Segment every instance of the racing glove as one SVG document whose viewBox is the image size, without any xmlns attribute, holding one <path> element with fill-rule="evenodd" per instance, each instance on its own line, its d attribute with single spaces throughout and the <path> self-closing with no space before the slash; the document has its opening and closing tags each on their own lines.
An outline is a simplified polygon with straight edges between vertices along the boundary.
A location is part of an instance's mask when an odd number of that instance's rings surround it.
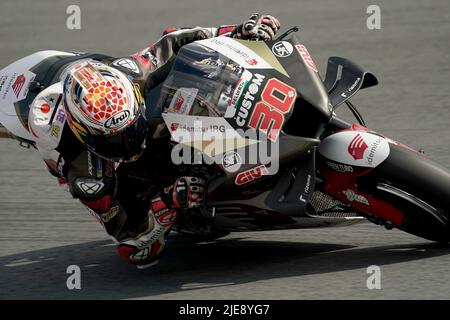
<svg viewBox="0 0 450 320">
<path fill-rule="evenodd" d="M 148 213 L 148 220 L 146 224 L 146 230 L 137 237 L 123 241 L 118 244 L 118 250 L 121 257 L 127 261 L 135 265 L 140 269 L 144 269 L 155 265 L 159 260 L 165 246 L 165 239 L 177 217 L 177 209 L 186 209 L 198 207 L 203 204 L 205 185 L 204 179 L 193 177 L 181 177 L 175 181 L 173 185 L 164 189 L 162 193 L 151 200 L 150 209 Z"/>
<path fill-rule="evenodd" d="M 176 209 L 187 209 L 199 207 L 203 204 L 204 198 L 205 184 L 205 180 L 195 177 L 182 177 L 177 179 L 173 185 L 165 189 L 164 192 L 166 196 L 167 202 L 171 208 Z"/>
<path fill-rule="evenodd" d="M 267 41 L 272 40 L 279 29 L 281 25 L 278 19 L 270 15 L 261 15 L 257 13 L 253 13 L 247 21 L 240 25 L 236 28 L 232 35 L 233 38 L 237 38 L 245 40 L 258 40 Z"/>
</svg>

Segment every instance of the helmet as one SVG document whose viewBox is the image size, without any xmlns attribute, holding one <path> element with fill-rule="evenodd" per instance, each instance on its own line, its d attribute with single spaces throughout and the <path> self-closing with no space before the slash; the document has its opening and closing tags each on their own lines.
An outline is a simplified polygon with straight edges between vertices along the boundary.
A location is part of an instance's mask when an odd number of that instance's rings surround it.
<svg viewBox="0 0 450 320">
<path fill-rule="evenodd" d="M 145 104 L 137 87 L 123 73 L 116 69 L 99 62 L 90 60 L 76 63 L 68 67 L 62 75 L 64 85 L 63 100 L 68 125 L 76 137 L 92 152 L 103 158 L 117 162 L 137 160 L 144 150 L 148 126 L 145 116 Z"/>
</svg>

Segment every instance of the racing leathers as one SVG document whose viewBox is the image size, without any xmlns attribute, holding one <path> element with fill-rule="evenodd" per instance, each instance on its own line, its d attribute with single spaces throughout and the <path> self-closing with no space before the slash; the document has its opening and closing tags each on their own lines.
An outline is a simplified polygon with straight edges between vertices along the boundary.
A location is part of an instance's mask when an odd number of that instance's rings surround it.
<svg viewBox="0 0 450 320">
<path fill-rule="evenodd" d="M 150 266 L 158 260 L 165 246 L 165 239 L 181 210 L 200 206 L 204 197 L 204 180 L 200 177 L 182 176 L 170 159 L 170 146 L 168 138 L 160 133 L 160 122 L 151 124 L 147 136 L 146 148 L 143 154 L 137 161 L 117 163 L 106 160 L 87 150 L 81 142 L 65 123 L 63 107 L 61 103 L 62 88 L 60 83 L 56 83 L 39 93 L 31 106 L 29 120 L 29 127 L 36 140 L 36 146 L 52 174 L 57 177 L 60 184 L 66 187 L 73 197 L 79 199 L 99 221 L 117 245 L 120 256 L 127 261 L 140 267 Z M 180 48 L 184 45 L 193 41 L 219 36 L 228 36 L 232 37 L 270 39 L 279 28 L 278 20 L 270 16 L 253 15 L 246 23 L 239 26 L 231 25 L 218 28 L 167 29 L 159 41 L 128 57 L 118 58 L 105 57 L 99 60 L 125 73 L 134 84 L 142 96 L 163 81 L 171 68 L 171 63 Z M 47 119 L 41 116 L 43 112 L 52 115 Z"/>
</svg>

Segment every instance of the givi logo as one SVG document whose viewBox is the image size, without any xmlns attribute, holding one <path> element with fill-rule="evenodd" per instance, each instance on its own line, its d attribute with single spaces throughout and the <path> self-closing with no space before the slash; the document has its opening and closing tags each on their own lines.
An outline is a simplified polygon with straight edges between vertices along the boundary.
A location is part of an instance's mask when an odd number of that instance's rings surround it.
<svg viewBox="0 0 450 320">
<path fill-rule="evenodd" d="M 264 175 L 266 175 L 269 173 L 268 170 L 265 165 L 261 165 L 259 166 L 251 169 L 240 173 L 237 175 L 235 181 L 236 185 L 242 185 L 260 178 Z"/>
<path fill-rule="evenodd" d="M 358 133 L 349 144 L 348 149 L 349 154 L 356 160 L 362 159 L 364 157 L 364 153 L 368 146 L 365 142 L 360 134 Z"/>
</svg>

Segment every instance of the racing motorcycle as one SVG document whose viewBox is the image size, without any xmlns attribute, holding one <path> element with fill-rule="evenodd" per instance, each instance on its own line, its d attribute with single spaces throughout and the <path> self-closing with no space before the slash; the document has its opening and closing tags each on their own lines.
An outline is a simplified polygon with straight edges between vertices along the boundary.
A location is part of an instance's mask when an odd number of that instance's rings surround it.
<svg viewBox="0 0 450 320">
<path fill-rule="evenodd" d="M 189 161 L 179 161 L 185 172 L 203 176 L 208 182 L 206 206 L 182 214 L 174 227 L 176 231 L 198 237 L 216 238 L 232 232 L 346 226 L 368 220 L 389 229 L 396 228 L 423 238 L 444 243 L 450 240 L 449 220 L 450 206 L 450 172 L 428 159 L 426 155 L 366 127 L 363 118 L 349 99 L 361 90 L 378 85 L 375 75 L 346 58 L 330 56 L 324 81 L 320 76 L 316 66 L 306 47 L 293 32 L 298 30 L 295 26 L 273 41 L 264 42 L 239 40 L 221 37 L 197 41 L 186 45 L 181 48 L 165 81 L 146 97 L 147 105 L 155 106 L 147 117 L 162 117 L 164 127 L 171 135 L 174 155 Z M 78 57 L 75 53 L 45 51 L 20 60 L 0 73 L 0 121 L 4 125 L 1 136 L 15 138 L 23 144 L 34 144 L 27 129 L 27 112 L 33 97 L 33 77 L 42 60 L 51 61 L 56 69 L 61 66 L 61 60 Z M 337 116 L 336 109 L 345 104 L 353 113 L 358 122 L 348 123 Z M 260 156 L 257 149 L 267 142 L 277 148 L 267 157 Z M 7 85 L 11 87 L 11 92 L 5 94 Z M 223 144 L 229 140 L 233 140 L 233 144 Z"/>
</svg>

